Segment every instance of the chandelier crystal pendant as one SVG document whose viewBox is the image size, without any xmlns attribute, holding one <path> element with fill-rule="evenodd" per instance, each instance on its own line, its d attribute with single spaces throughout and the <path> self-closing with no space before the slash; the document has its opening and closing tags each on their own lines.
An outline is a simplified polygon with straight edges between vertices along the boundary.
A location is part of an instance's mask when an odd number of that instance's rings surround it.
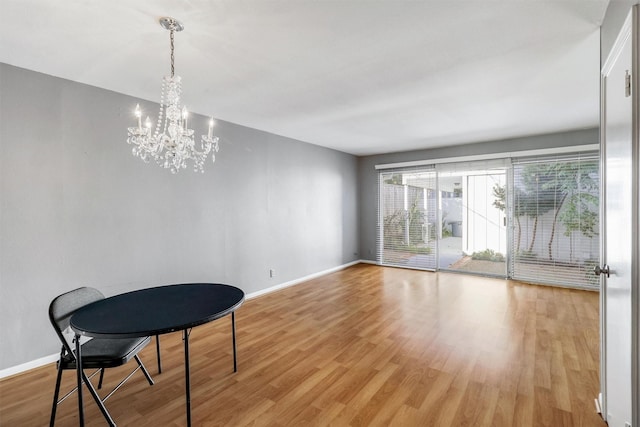
<svg viewBox="0 0 640 427">
<path fill-rule="evenodd" d="M 152 132 L 152 123 L 149 117 L 142 124 L 142 111 L 137 104 L 134 114 L 137 119 L 137 127 L 129 127 L 127 143 L 133 145 L 132 154 L 148 163 L 152 158 L 162 167 L 170 169 L 173 174 L 187 167 L 187 162 L 193 162 L 194 171 L 204 172 L 204 166 L 207 156 L 211 153 L 212 161 L 215 162 L 215 154 L 219 149 L 219 138 L 213 136 L 214 121 L 212 117 L 209 122 L 208 134 L 201 136 L 200 147 L 196 148 L 194 138 L 194 130 L 188 128 L 188 110 L 180 105 L 182 91 L 181 78 L 174 73 L 174 35 L 176 31 L 182 31 L 184 27 L 181 22 L 169 17 L 164 17 L 159 20 L 162 27 L 170 31 L 171 75 L 163 78 L 162 83 L 159 114 L 155 129 Z"/>
</svg>

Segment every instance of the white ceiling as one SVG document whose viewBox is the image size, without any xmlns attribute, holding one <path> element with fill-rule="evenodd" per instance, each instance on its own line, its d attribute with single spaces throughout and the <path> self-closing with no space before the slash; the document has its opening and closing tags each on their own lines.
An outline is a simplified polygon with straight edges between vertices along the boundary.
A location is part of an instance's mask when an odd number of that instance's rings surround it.
<svg viewBox="0 0 640 427">
<path fill-rule="evenodd" d="M 176 34 L 176 74 L 183 77 L 184 101 L 191 111 L 357 155 L 402 151 L 598 126 L 599 62 L 599 29 L 609 0 L 245 0 L 95 0 L 0 0 L 0 62 L 6 63 L 158 102 L 161 77 L 169 72 L 169 34 L 156 23 L 160 16 L 172 16 L 184 22 L 185 30 Z"/>
</svg>

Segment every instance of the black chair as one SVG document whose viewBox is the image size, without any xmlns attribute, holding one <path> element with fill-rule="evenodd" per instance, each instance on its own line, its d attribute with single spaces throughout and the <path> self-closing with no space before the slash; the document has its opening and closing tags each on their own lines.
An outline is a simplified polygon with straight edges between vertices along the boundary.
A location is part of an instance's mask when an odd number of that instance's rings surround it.
<svg viewBox="0 0 640 427">
<path fill-rule="evenodd" d="M 138 352 L 144 348 L 150 341 L 150 337 L 128 339 L 112 339 L 94 338 L 82 343 L 82 361 L 83 369 L 96 369 L 96 371 L 88 377 L 83 370 L 82 375 L 84 383 L 93 397 L 110 426 L 116 425 L 105 407 L 104 402 L 130 378 L 137 371 L 141 369 L 150 385 L 155 384 L 138 356 Z M 77 386 L 58 401 L 61 379 L 63 370 L 76 370 L 74 334 L 70 328 L 70 318 L 75 311 L 88 304 L 98 300 L 104 299 L 104 295 L 95 288 L 82 287 L 56 297 L 49 306 L 49 318 L 62 344 L 60 358 L 57 364 L 57 377 L 49 426 L 54 427 L 57 405 L 76 391 Z M 105 369 L 123 365 L 133 358 L 136 360 L 138 366 L 111 391 L 104 398 L 100 398 L 90 380 L 94 376 L 100 372 L 98 387 L 101 390 Z"/>
</svg>

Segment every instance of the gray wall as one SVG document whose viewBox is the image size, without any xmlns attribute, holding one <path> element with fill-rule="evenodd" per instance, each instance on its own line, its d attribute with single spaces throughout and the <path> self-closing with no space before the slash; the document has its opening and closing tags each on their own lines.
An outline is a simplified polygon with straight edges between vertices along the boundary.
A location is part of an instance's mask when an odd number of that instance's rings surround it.
<svg viewBox="0 0 640 427">
<path fill-rule="evenodd" d="M 608 6 L 601 28 L 601 65 L 603 65 L 607 58 L 611 50 L 619 32 L 632 6 L 636 4 L 640 4 L 640 0 L 611 0 Z"/>
<path fill-rule="evenodd" d="M 221 148 L 215 165 L 207 162 L 205 174 L 196 174 L 187 169 L 174 176 L 154 164 L 145 164 L 131 155 L 131 147 L 126 144 L 126 128 L 135 124 L 132 111 L 139 99 L 6 65 L 0 63 L 0 325 L 0 370 L 58 352 L 59 348 L 47 318 L 49 300 L 63 292 L 84 285 L 100 288 L 107 296 L 148 286 L 195 281 L 224 282 L 240 286 L 247 294 L 358 259 L 357 159 L 353 156 L 225 122 L 218 122 L 214 132 L 221 138 Z M 197 133 L 206 132 L 207 118 L 195 115 L 191 123 L 202 123 Z M 144 110 L 155 116 L 158 105 L 141 101 Z M 275 278 L 269 279 L 269 269 L 275 269 Z"/>
<path fill-rule="evenodd" d="M 532 136 L 528 137 L 431 149 L 361 157 L 358 160 L 359 204 L 360 214 L 359 251 L 361 259 L 376 261 L 377 207 L 378 175 L 374 165 L 423 160 L 429 160 L 474 155 L 501 153 L 516 151 L 589 144 L 597 144 L 599 140 L 599 130 L 595 128 L 555 134 Z"/>
</svg>

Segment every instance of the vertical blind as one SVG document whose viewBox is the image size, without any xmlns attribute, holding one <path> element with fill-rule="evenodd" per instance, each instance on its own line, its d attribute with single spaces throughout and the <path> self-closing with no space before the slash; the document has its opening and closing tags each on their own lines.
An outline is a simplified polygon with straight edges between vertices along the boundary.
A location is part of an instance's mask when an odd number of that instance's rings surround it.
<svg viewBox="0 0 640 427">
<path fill-rule="evenodd" d="M 555 284 L 576 287 L 597 288 L 598 282 L 592 270 L 599 260 L 599 162 L 596 152 L 571 156 L 513 160 L 513 179 L 510 192 L 512 229 L 510 265 L 511 276 L 515 279 L 538 283 Z"/>
<path fill-rule="evenodd" d="M 378 229 L 377 243 L 378 251 L 378 259 L 381 264 L 431 270 L 436 268 L 436 232 L 437 214 L 436 173 L 433 167 L 424 166 L 416 168 L 407 168 L 400 170 L 387 170 L 379 172 Z"/>
</svg>

